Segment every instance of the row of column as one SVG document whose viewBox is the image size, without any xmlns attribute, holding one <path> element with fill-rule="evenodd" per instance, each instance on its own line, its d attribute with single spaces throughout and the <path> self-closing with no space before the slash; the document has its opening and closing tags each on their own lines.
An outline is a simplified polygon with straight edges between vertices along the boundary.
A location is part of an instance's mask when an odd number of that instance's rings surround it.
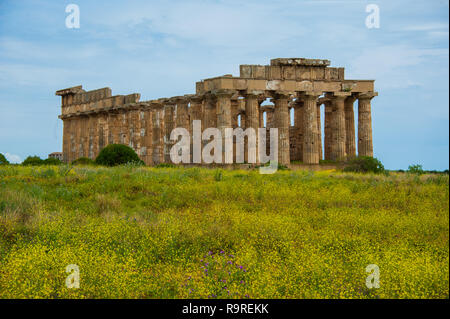
<svg viewBox="0 0 450 319">
<path fill-rule="evenodd" d="M 195 96 L 150 103 L 141 108 L 64 119 L 63 152 L 65 161 L 69 162 L 83 156 L 94 158 L 104 146 L 113 143 L 126 144 L 133 148 L 147 164 L 156 164 L 170 161 L 170 150 L 175 141 L 170 141 L 170 134 L 175 127 L 182 127 L 193 133 L 192 121 L 201 120 L 203 129 L 216 126 L 225 138 L 225 129 L 238 126 L 233 120 L 237 108 L 236 91 L 223 90 L 203 96 Z M 358 154 L 365 156 L 373 156 L 371 113 L 371 100 L 377 93 L 352 95 L 346 92 L 327 94 L 319 100 L 320 92 L 302 92 L 292 101 L 292 95 L 284 92 L 271 92 L 274 104 L 273 117 L 270 126 L 278 128 L 278 160 L 281 165 L 288 165 L 293 160 L 300 160 L 306 164 L 317 164 L 321 158 L 339 160 L 356 155 L 355 129 L 353 104 L 358 99 Z M 261 103 L 266 97 L 266 92 L 255 91 L 242 93 L 245 103 L 245 120 L 241 117 L 241 125 L 256 131 L 263 126 Z M 294 149 L 291 157 L 289 107 L 294 107 Z M 320 107 L 325 104 L 324 154 L 322 154 Z M 247 159 L 247 144 L 245 150 Z M 257 144 L 255 152 L 258 154 Z"/>
</svg>

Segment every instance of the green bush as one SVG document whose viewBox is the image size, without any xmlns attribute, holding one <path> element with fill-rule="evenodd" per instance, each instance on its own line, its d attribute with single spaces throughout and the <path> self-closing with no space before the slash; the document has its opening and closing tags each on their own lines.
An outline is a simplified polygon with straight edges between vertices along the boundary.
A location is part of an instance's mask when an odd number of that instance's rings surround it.
<svg viewBox="0 0 450 319">
<path fill-rule="evenodd" d="M 43 159 L 43 164 L 46 165 L 59 165 L 63 164 L 59 159 L 55 158 L 48 158 L 44 160 Z"/>
<path fill-rule="evenodd" d="M 70 164 L 75 165 L 93 165 L 95 164 L 94 160 L 91 159 L 87 157 L 81 157 L 77 159 L 71 162 L 73 163 Z"/>
<path fill-rule="evenodd" d="M 359 156 L 349 159 L 345 164 L 344 171 L 349 172 L 353 172 L 366 173 L 370 172 L 378 174 L 386 172 L 382 164 L 379 160 L 373 157 L 363 156 Z"/>
<path fill-rule="evenodd" d="M 125 145 L 119 144 L 110 144 L 101 150 L 99 154 L 95 160 L 95 163 L 99 165 L 111 166 L 115 166 L 129 163 L 131 162 L 135 163 L 144 164 L 142 160 L 138 156 L 133 149 Z"/>
<path fill-rule="evenodd" d="M 0 153 L 0 165 L 4 165 L 9 164 L 9 162 L 5 157 L 4 155 Z"/>
<path fill-rule="evenodd" d="M 425 173 L 423 169 L 422 165 L 418 164 L 414 165 L 410 165 L 408 168 L 407 172 L 413 174 L 421 175 Z"/>
<path fill-rule="evenodd" d="M 44 163 L 44 161 L 38 156 L 28 156 L 22 163 L 22 165 L 29 165 L 34 166 L 43 165 Z"/>
</svg>

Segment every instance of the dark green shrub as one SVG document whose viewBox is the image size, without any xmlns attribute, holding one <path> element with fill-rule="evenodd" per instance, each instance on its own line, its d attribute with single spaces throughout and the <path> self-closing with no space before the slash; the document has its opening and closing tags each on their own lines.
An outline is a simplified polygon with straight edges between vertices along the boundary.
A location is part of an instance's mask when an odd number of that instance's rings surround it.
<svg viewBox="0 0 450 319">
<path fill-rule="evenodd" d="M 93 165 L 95 164 L 94 160 L 91 159 L 87 157 L 81 157 L 77 159 L 71 162 L 73 163 L 70 164 L 75 165 Z"/>
<path fill-rule="evenodd" d="M 378 174 L 386 172 L 382 163 L 377 159 L 372 157 L 364 156 L 359 156 L 349 159 L 345 164 L 344 171 L 349 172 L 353 172 L 366 173 L 370 172 Z"/>
<path fill-rule="evenodd" d="M 4 165 L 9 164 L 9 162 L 5 157 L 4 155 L 0 153 L 0 165 Z"/>
<path fill-rule="evenodd" d="M 43 164 L 46 165 L 59 165 L 63 164 L 59 159 L 55 158 L 48 158 L 44 160 L 43 159 Z"/>
<path fill-rule="evenodd" d="M 99 165 L 112 166 L 120 165 L 132 162 L 135 163 L 144 164 L 142 160 L 138 156 L 133 149 L 125 145 L 121 144 L 110 144 L 101 150 L 99 154 L 95 160 L 95 163 Z"/>
<path fill-rule="evenodd" d="M 418 164 L 414 165 L 410 165 L 408 168 L 407 172 L 413 174 L 421 175 L 425 173 L 423 169 L 422 165 Z"/>
<path fill-rule="evenodd" d="M 43 165 L 44 163 L 44 162 L 40 157 L 36 156 L 28 156 L 22 163 L 22 165 L 29 165 L 34 166 Z"/>
</svg>

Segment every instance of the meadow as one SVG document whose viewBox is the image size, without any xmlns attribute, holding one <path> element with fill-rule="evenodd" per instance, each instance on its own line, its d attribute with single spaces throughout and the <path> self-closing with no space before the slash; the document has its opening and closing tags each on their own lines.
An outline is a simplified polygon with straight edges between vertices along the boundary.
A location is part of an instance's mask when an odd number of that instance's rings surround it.
<svg viewBox="0 0 450 319">
<path fill-rule="evenodd" d="M 129 165 L 112 168 L 84 166 L 53 166 L 27 167 L 16 165 L 0 165 L 0 298 L 449 298 L 449 175 L 419 175 L 400 173 L 385 175 L 345 173 L 333 170 L 316 172 L 281 170 L 272 175 L 260 175 L 257 170 L 232 170 L 197 168 L 154 168 Z M 66 265 L 76 264 L 80 271 L 80 288 L 66 288 Z M 376 264 L 380 271 L 380 288 L 366 288 L 366 265 Z"/>
</svg>

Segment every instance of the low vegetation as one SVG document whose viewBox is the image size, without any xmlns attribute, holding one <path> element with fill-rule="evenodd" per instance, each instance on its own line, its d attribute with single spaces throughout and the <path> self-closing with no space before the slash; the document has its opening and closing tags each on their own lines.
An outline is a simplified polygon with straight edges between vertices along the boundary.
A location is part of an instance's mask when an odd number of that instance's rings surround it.
<svg viewBox="0 0 450 319">
<path fill-rule="evenodd" d="M 130 163 L 132 163 L 144 165 L 143 161 L 139 158 L 135 151 L 131 147 L 121 144 L 109 144 L 100 151 L 99 155 L 95 158 L 95 163 L 99 165 L 110 166 L 115 166 Z"/>
<path fill-rule="evenodd" d="M 316 172 L 281 170 L 272 175 L 262 175 L 255 171 L 194 168 L 154 168 L 126 165 L 110 168 L 94 166 L 35 166 L 1 165 L 0 170 L 0 298 L 429 298 L 449 298 L 449 177 L 443 174 L 426 174 L 418 175 L 391 172 L 389 176 L 381 174 L 362 174 L 327 171 Z M 374 263 L 380 268 L 380 288 L 367 289 L 365 267 Z M 66 288 L 66 266 L 76 264 L 80 270 L 80 289 Z"/>
<path fill-rule="evenodd" d="M 0 165 L 4 165 L 9 164 L 9 162 L 4 155 L 0 153 Z"/>
</svg>

